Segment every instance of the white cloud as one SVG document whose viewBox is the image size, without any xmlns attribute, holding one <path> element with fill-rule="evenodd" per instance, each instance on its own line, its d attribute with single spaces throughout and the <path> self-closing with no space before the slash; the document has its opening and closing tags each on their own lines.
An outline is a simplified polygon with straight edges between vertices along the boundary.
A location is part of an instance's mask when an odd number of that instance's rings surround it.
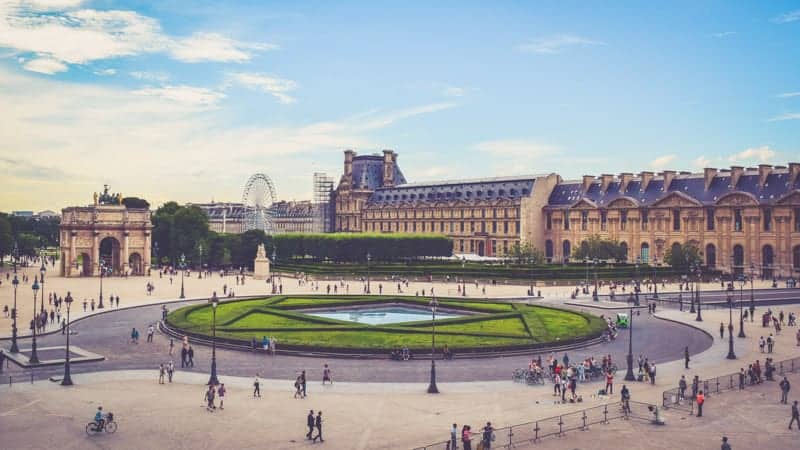
<svg viewBox="0 0 800 450">
<path fill-rule="evenodd" d="M 463 88 L 453 86 L 449 86 L 444 89 L 443 93 L 445 96 L 454 97 L 461 97 L 465 95 L 465 89 Z"/>
<path fill-rule="evenodd" d="M 93 73 L 99 76 L 111 76 L 116 74 L 117 73 L 116 69 L 111 68 L 109 69 L 105 69 L 94 71 Z"/>
<path fill-rule="evenodd" d="M 577 35 L 571 34 L 560 34 L 537 39 L 525 44 L 520 45 L 516 48 L 520 51 L 541 54 L 556 54 L 569 47 L 584 47 L 600 45 L 606 45 L 604 42 L 590 39 Z"/>
<path fill-rule="evenodd" d="M 787 93 L 782 93 L 777 95 L 777 97 L 782 98 L 789 98 L 796 97 L 800 96 L 800 92 L 785 92 Z"/>
<path fill-rule="evenodd" d="M 56 60 L 66 64 L 85 64 L 95 61 L 151 53 L 166 53 L 175 59 L 186 62 L 218 61 L 227 62 L 243 62 L 249 60 L 253 52 L 273 49 L 272 45 L 239 42 L 215 33 L 196 33 L 184 38 L 175 38 L 164 34 L 157 20 L 133 11 L 81 9 L 74 10 L 69 8 L 79 6 L 81 2 L 64 0 L 59 2 L 35 2 L 31 4 L 19 0 L 0 2 L 0 46 L 11 49 L 18 53 Z M 48 8 L 47 13 L 36 10 L 39 6 Z"/>
<path fill-rule="evenodd" d="M 132 91 L 137 95 L 159 97 L 171 101 L 188 106 L 198 107 L 202 108 L 215 106 L 221 100 L 225 98 L 225 94 L 205 88 L 181 85 L 177 86 L 166 86 L 155 88 L 151 87 Z"/>
<path fill-rule="evenodd" d="M 169 75 L 165 73 L 158 72 L 140 71 L 134 71 L 130 72 L 130 76 L 139 80 L 151 82 L 156 82 L 163 83 L 169 80 Z"/>
<path fill-rule="evenodd" d="M 22 7 L 37 11 L 41 11 L 64 10 L 78 7 L 86 1 L 83 0 L 22 0 L 18 2 Z"/>
<path fill-rule="evenodd" d="M 669 155 L 664 155 L 656 158 L 650 162 L 650 167 L 654 169 L 666 169 L 676 158 L 676 154 L 667 154 Z"/>
<path fill-rule="evenodd" d="M 539 157 L 556 154 L 559 150 L 557 147 L 526 140 L 510 140 L 495 140 L 480 142 L 473 147 L 479 151 L 497 156 L 520 158 Z"/>
<path fill-rule="evenodd" d="M 692 161 L 692 165 L 696 168 L 702 169 L 703 168 L 709 167 L 711 163 L 711 160 L 701 155 Z"/>
<path fill-rule="evenodd" d="M 737 33 L 734 31 L 723 31 L 725 32 L 720 32 L 712 34 L 712 37 L 718 38 L 722 38 L 734 35 Z"/>
<path fill-rule="evenodd" d="M 800 113 L 786 113 L 781 115 L 773 117 L 769 119 L 768 118 L 768 122 L 782 121 L 791 120 L 800 120 Z"/>
<path fill-rule="evenodd" d="M 277 49 L 277 46 L 270 44 L 251 44 L 239 42 L 216 33 L 195 33 L 188 37 L 175 41 L 170 47 L 171 56 L 179 61 L 188 62 L 215 61 L 220 62 L 245 62 L 251 59 L 251 52 L 255 50 L 261 51 Z"/>
<path fill-rule="evenodd" d="M 292 80 L 278 78 L 267 74 L 251 73 L 234 73 L 229 75 L 230 80 L 249 88 L 267 93 L 275 97 L 280 103 L 287 104 L 295 103 L 295 99 L 287 93 L 296 89 L 297 83 Z"/>
<path fill-rule="evenodd" d="M 407 108 L 388 112 L 383 114 L 379 113 L 370 114 L 357 124 L 355 129 L 362 130 L 368 130 L 382 128 L 400 120 L 409 118 L 420 115 L 441 111 L 455 107 L 457 103 L 442 102 Z"/>
<path fill-rule="evenodd" d="M 780 15 L 774 18 L 773 17 L 773 22 L 781 24 L 793 22 L 800 20 L 800 9 L 794 10 Z"/>
<path fill-rule="evenodd" d="M 24 69 L 29 71 L 46 74 L 52 74 L 67 71 L 68 67 L 60 61 L 49 58 L 38 58 L 26 62 L 23 66 Z"/>
<path fill-rule="evenodd" d="M 729 161 L 734 162 L 749 162 L 753 161 L 762 162 L 767 162 L 773 158 L 777 153 L 768 146 L 762 146 L 755 148 L 748 148 L 729 157 Z"/>
</svg>

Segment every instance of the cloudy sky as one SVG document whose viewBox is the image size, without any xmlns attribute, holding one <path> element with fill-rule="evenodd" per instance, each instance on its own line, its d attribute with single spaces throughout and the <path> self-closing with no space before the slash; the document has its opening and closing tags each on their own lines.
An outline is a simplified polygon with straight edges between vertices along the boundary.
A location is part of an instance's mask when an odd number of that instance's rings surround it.
<svg viewBox="0 0 800 450">
<path fill-rule="evenodd" d="M 156 205 L 164 201 L 238 201 L 248 175 L 262 171 L 274 179 L 280 199 L 309 199 L 313 171 L 325 171 L 339 180 L 344 148 L 366 153 L 395 148 L 408 181 L 550 172 L 572 179 L 581 175 L 671 168 L 679 170 L 800 161 L 800 1 L 552 2 L 345 2 L 34 0 L 0 0 L 0 168 L 3 180 L 0 210 L 41 210 L 88 203 L 105 182 L 124 194 L 142 196 Z"/>
</svg>

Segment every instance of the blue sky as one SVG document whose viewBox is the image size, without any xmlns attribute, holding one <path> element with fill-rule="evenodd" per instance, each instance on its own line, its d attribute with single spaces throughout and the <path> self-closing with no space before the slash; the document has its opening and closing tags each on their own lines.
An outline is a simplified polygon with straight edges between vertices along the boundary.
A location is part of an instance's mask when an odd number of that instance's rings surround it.
<svg viewBox="0 0 800 450">
<path fill-rule="evenodd" d="M 126 195 L 141 195 L 156 204 L 171 199 L 181 201 L 238 200 L 244 180 L 254 172 L 271 175 L 282 199 L 309 199 L 313 171 L 324 171 L 339 179 L 344 148 L 365 152 L 393 148 L 409 181 L 551 172 L 573 179 L 580 175 L 666 169 L 688 170 L 800 160 L 800 2 L 498 2 L 269 2 L 0 0 L 0 105 L 5 119 L 0 124 L 0 167 L 9 174 L 0 203 L 0 210 L 57 208 L 87 202 L 103 182 Z"/>
</svg>

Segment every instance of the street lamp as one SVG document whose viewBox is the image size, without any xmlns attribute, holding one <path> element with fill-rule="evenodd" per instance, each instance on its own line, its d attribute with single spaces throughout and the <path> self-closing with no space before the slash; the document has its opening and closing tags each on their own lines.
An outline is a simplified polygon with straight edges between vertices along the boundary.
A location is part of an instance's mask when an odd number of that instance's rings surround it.
<svg viewBox="0 0 800 450">
<path fill-rule="evenodd" d="M 370 286 L 370 267 L 371 255 L 368 251 L 366 255 L 367 265 L 367 276 L 366 293 L 369 294 L 371 293 Z"/>
<path fill-rule="evenodd" d="M 156 266 L 160 271 L 160 260 L 158 256 L 159 252 L 159 248 L 158 241 L 156 241 L 153 246 L 153 252 L 155 256 L 156 262 L 157 263 Z"/>
<path fill-rule="evenodd" d="M 70 309 L 73 299 L 70 292 L 68 292 L 64 300 L 66 304 L 67 311 L 66 328 L 66 347 L 65 356 L 64 375 L 61 384 L 63 386 L 69 386 L 73 385 L 70 372 Z"/>
<path fill-rule="evenodd" d="M 39 288 L 38 280 L 35 276 L 34 284 L 32 285 L 33 295 L 33 318 L 31 322 L 32 327 L 32 346 L 31 355 L 29 361 L 30 364 L 39 364 L 38 354 L 37 354 L 36 331 L 36 319 L 36 309 L 37 295 Z"/>
<path fill-rule="evenodd" d="M 734 327 L 732 323 L 732 297 L 729 292 L 727 299 L 729 307 L 729 323 L 728 327 L 729 341 L 729 349 L 728 354 L 726 358 L 732 360 L 737 358 L 734 351 L 733 332 Z"/>
<path fill-rule="evenodd" d="M 588 292 L 589 274 L 589 265 L 590 261 L 588 257 L 588 256 L 584 259 L 585 265 L 585 270 L 586 268 L 585 275 L 585 281 L 584 285 L 586 290 L 586 292 Z"/>
<path fill-rule="evenodd" d="M 754 284 L 755 266 L 751 261 L 750 270 L 750 282 L 751 286 L 750 293 L 750 307 L 749 307 L 751 322 L 755 321 L 754 320 L 755 305 L 754 298 Z"/>
<path fill-rule="evenodd" d="M 219 384 L 219 381 L 217 377 L 216 358 L 216 347 L 215 343 L 216 333 L 216 310 L 219 302 L 217 295 L 215 290 L 209 300 L 212 308 L 212 353 L 211 372 L 208 384 L 215 386 Z"/>
<path fill-rule="evenodd" d="M 654 293 L 652 298 L 657 300 L 659 298 L 658 295 L 657 287 L 656 272 L 656 259 L 654 256 L 653 260 L 652 267 L 653 276 L 652 279 L 654 287 Z"/>
<path fill-rule="evenodd" d="M 201 242 L 199 245 L 198 243 L 199 249 L 199 259 L 200 261 L 198 273 L 198 279 L 202 279 L 202 275 L 203 269 L 202 263 L 203 247 Z"/>
<path fill-rule="evenodd" d="M 17 326 L 17 317 L 18 313 L 17 306 L 17 289 L 19 284 L 19 280 L 15 272 L 12 283 L 14 290 L 14 305 L 12 311 L 12 344 L 10 350 L 11 353 L 18 353 L 19 351 L 17 340 L 17 335 L 18 331 Z"/>
<path fill-rule="evenodd" d="M 641 262 L 641 258 L 637 256 L 635 264 L 636 274 L 635 287 L 634 285 L 635 300 L 634 305 L 638 307 L 640 304 L 640 293 L 641 289 L 640 284 L 639 270 L 639 266 Z"/>
<path fill-rule="evenodd" d="M 274 247 L 272 255 L 272 261 L 273 267 L 271 271 L 271 274 L 272 294 L 277 294 L 277 287 L 275 281 L 275 269 L 277 258 L 276 250 Z"/>
<path fill-rule="evenodd" d="M 432 337 L 431 360 L 431 365 L 430 382 L 427 391 L 430 394 L 438 394 L 439 392 L 436 383 L 435 360 L 435 324 L 436 310 L 439 304 L 434 295 L 430 303 L 432 314 Z"/>
<path fill-rule="evenodd" d="M 47 269 L 46 269 L 44 261 L 44 257 L 43 252 L 41 257 L 42 261 L 42 264 L 40 268 L 40 272 L 41 276 L 40 275 L 41 289 L 41 306 L 40 311 L 44 313 L 44 309 L 45 279 L 45 274 Z"/>
<path fill-rule="evenodd" d="M 633 308 L 630 308 L 628 324 L 629 330 L 629 342 L 627 360 L 627 372 L 625 377 L 625 381 L 635 381 L 636 378 L 633 372 L 633 363 L 632 340 L 632 330 L 633 312 Z"/>
<path fill-rule="evenodd" d="M 179 267 L 181 271 L 181 284 L 180 299 L 185 299 L 184 284 L 185 259 L 185 255 L 182 253 L 180 257 L 179 266 Z"/>
<path fill-rule="evenodd" d="M 532 298 L 534 295 L 533 281 L 534 273 L 534 259 L 532 255 L 529 260 L 531 266 L 530 269 L 530 281 L 529 279 L 530 287 L 530 294 L 529 294 Z"/>
<path fill-rule="evenodd" d="M 18 247 L 15 239 L 14 243 L 12 255 L 13 257 L 13 271 L 15 275 L 17 272 L 17 267 L 19 255 Z"/>
<path fill-rule="evenodd" d="M 102 309 L 104 308 L 103 299 L 103 280 L 105 273 L 105 262 L 101 259 L 99 264 L 100 268 L 100 287 L 99 298 L 98 309 Z"/>
<path fill-rule="evenodd" d="M 743 287 L 746 283 L 746 280 L 742 274 L 742 278 L 739 280 L 740 286 L 740 299 L 739 304 L 740 314 L 739 329 L 738 338 L 745 338 L 746 336 L 743 327 Z"/>
<path fill-rule="evenodd" d="M 596 257 L 593 261 L 594 277 L 594 289 L 592 299 L 593 297 L 593 301 L 599 301 L 598 291 L 598 287 L 597 266 L 599 261 Z"/>
<path fill-rule="evenodd" d="M 464 269 L 465 269 L 466 260 L 465 256 L 462 256 L 462 274 L 461 278 L 462 284 L 462 288 L 461 292 L 463 297 L 467 296 L 466 295 L 466 285 L 465 276 L 466 274 Z"/>
</svg>

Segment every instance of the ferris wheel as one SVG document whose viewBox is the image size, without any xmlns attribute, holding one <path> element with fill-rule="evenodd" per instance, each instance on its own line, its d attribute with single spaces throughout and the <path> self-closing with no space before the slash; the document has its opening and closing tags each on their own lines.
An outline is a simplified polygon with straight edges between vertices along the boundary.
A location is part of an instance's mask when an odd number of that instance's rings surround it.
<svg viewBox="0 0 800 450">
<path fill-rule="evenodd" d="M 245 185 L 242 198 L 242 202 L 244 206 L 244 230 L 259 229 L 268 234 L 272 234 L 272 219 L 268 208 L 276 201 L 276 195 L 274 186 L 270 178 L 266 175 L 262 173 L 258 173 L 251 176 L 247 181 Z"/>
</svg>

